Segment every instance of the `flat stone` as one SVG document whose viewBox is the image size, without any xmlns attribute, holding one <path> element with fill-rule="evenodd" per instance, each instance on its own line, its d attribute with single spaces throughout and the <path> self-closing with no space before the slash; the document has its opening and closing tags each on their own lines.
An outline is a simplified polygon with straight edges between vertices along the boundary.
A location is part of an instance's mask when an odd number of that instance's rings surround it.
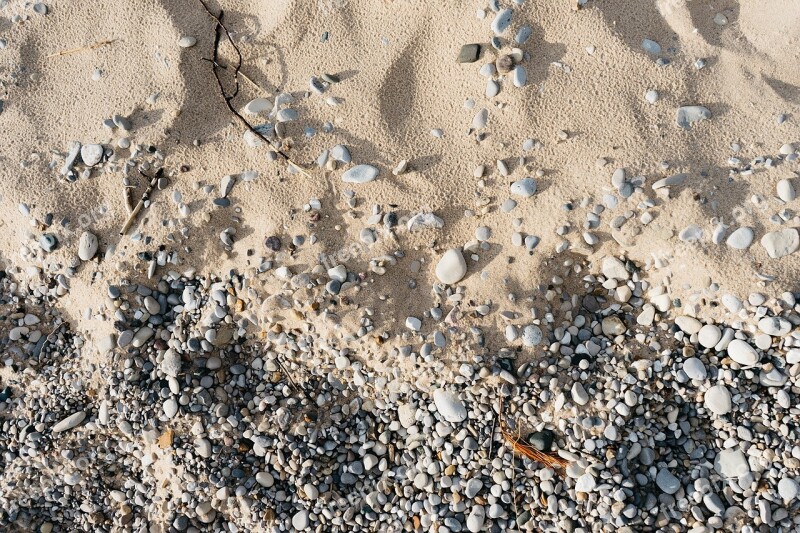
<svg viewBox="0 0 800 533">
<path fill-rule="evenodd" d="M 661 53 L 661 47 L 659 43 L 650 39 L 644 38 L 640 46 L 648 53 L 653 55 L 657 55 Z"/>
<path fill-rule="evenodd" d="M 495 35 L 501 35 L 508 29 L 511 24 L 513 15 L 513 11 L 507 8 L 499 11 L 492 22 L 490 26 Z"/>
<path fill-rule="evenodd" d="M 609 316 L 604 318 L 601 323 L 601 329 L 605 335 L 609 335 L 616 336 L 625 333 L 626 329 L 625 325 L 619 317 L 615 316 Z"/>
<path fill-rule="evenodd" d="M 739 479 L 749 475 L 751 471 L 749 464 L 743 452 L 738 448 L 731 448 L 720 451 L 715 459 L 714 465 L 715 471 L 725 478 Z"/>
<path fill-rule="evenodd" d="M 375 167 L 370 165 L 362 164 L 363 165 L 358 165 L 351 168 L 342 174 L 342 181 L 346 183 L 356 183 L 361 184 L 373 181 L 379 175 L 379 170 Z"/>
<path fill-rule="evenodd" d="M 792 323 L 788 320 L 782 317 L 764 317 L 758 321 L 758 328 L 767 335 L 781 337 L 788 335 L 792 328 Z"/>
<path fill-rule="evenodd" d="M 289 122 L 297 120 L 299 117 L 299 113 L 295 109 L 289 108 L 284 108 L 277 112 L 276 117 L 277 122 Z"/>
<path fill-rule="evenodd" d="M 347 164 L 351 162 L 352 158 L 349 149 L 345 146 L 341 144 L 337 144 L 332 148 L 330 153 L 332 158 L 337 161 Z"/>
<path fill-rule="evenodd" d="M 484 529 L 485 516 L 486 516 L 484 507 L 481 505 L 474 505 L 470 513 L 467 517 L 466 522 L 467 530 L 472 533 L 481 533 Z"/>
<path fill-rule="evenodd" d="M 663 492 L 669 494 L 675 494 L 680 488 L 680 480 L 665 468 L 660 468 L 656 477 L 656 483 Z"/>
<path fill-rule="evenodd" d="M 787 228 L 785 229 L 776 231 L 765 234 L 761 240 L 761 244 L 766 250 L 770 258 L 780 258 L 792 254 L 800 247 L 800 236 L 795 228 Z"/>
<path fill-rule="evenodd" d="M 407 223 L 407 227 L 409 231 L 415 231 L 426 228 L 432 228 L 439 229 L 444 226 L 444 221 L 433 213 L 418 213 L 410 218 Z"/>
<path fill-rule="evenodd" d="M 86 411 L 78 411 L 56 423 L 56 424 L 52 426 L 51 431 L 53 433 L 60 433 L 66 431 L 75 427 L 79 425 L 86 417 Z"/>
<path fill-rule="evenodd" d="M 750 344 L 743 340 L 739 339 L 734 339 L 728 344 L 727 349 L 728 356 L 738 364 L 744 367 L 751 367 L 759 363 L 760 357 L 757 351 Z"/>
<path fill-rule="evenodd" d="M 694 123 L 711 118 L 712 114 L 708 109 L 702 106 L 694 105 L 689 106 L 681 106 L 676 112 L 676 122 L 678 126 L 684 129 L 689 129 Z"/>
<path fill-rule="evenodd" d="M 463 403 L 456 394 L 450 392 L 443 389 L 436 389 L 433 394 L 434 403 L 437 410 L 444 420 L 453 423 L 459 423 L 464 421 L 467 417 L 467 410 Z"/>
<path fill-rule="evenodd" d="M 179 39 L 178 44 L 181 48 L 190 48 L 196 45 L 197 41 L 196 37 L 190 36 L 184 36 Z"/>
<path fill-rule="evenodd" d="M 527 326 L 523 329 L 522 338 L 523 342 L 526 346 L 531 347 L 535 346 L 541 343 L 543 339 L 543 331 L 537 326 L 532 324 Z"/>
<path fill-rule="evenodd" d="M 444 253 L 435 267 L 435 273 L 440 282 L 447 284 L 453 284 L 463 279 L 467 271 L 467 267 L 466 262 L 460 250 L 452 248 Z"/>
<path fill-rule="evenodd" d="M 104 149 L 102 145 L 98 144 L 88 144 L 82 146 L 80 150 L 81 158 L 85 165 L 90 167 L 94 166 L 100 162 L 104 154 Z"/>
<path fill-rule="evenodd" d="M 478 478 L 472 478 L 467 482 L 465 487 L 464 494 L 467 498 L 472 499 L 476 497 L 480 492 L 483 487 L 483 482 Z"/>
<path fill-rule="evenodd" d="M 510 186 L 510 194 L 527 198 L 532 196 L 536 193 L 537 187 L 536 181 L 532 178 L 524 178 L 513 182 Z"/>
<path fill-rule="evenodd" d="M 169 419 L 173 418 L 177 413 L 179 408 L 177 402 L 173 398 L 169 398 L 163 402 L 162 407 L 164 414 Z"/>
<path fill-rule="evenodd" d="M 482 129 L 486 127 L 488 120 L 488 109 L 482 107 L 474 116 L 472 122 L 472 127 L 475 129 Z"/>
<path fill-rule="evenodd" d="M 690 335 L 694 334 L 699 332 L 702 327 L 702 323 L 700 321 L 693 317 L 683 315 L 676 318 L 675 321 L 676 324 L 681 330 Z"/>
<path fill-rule="evenodd" d="M 262 113 L 269 112 L 273 107 L 273 103 L 265 98 L 256 98 L 247 103 L 244 107 L 244 112 L 249 115 L 257 115 Z"/>
<path fill-rule="evenodd" d="M 790 180 L 786 179 L 783 179 L 778 182 L 776 187 L 778 196 L 781 200 L 788 203 L 796 199 L 796 192 Z"/>
<path fill-rule="evenodd" d="M 730 234 L 726 241 L 727 245 L 735 249 L 743 250 L 748 248 L 751 244 L 754 237 L 754 233 L 752 229 L 748 227 L 741 227 Z"/>
<path fill-rule="evenodd" d="M 221 179 L 220 188 L 220 196 L 225 199 L 231 191 L 236 182 L 236 178 L 232 175 L 226 175 Z"/>
<path fill-rule="evenodd" d="M 98 239 L 92 232 L 84 231 L 80 237 L 78 245 L 78 255 L 81 260 L 88 261 L 94 257 L 98 248 Z"/>
<path fill-rule="evenodd" d="M 716 414 L 721 416 L 730 413 L 732 409 L 732 404 L 731 395 L 726 386 L 722 385 L 715 385 L 707 390 L 704 397 L 704 404 L 707 409 Z"/>
<path fill-rule="evenodd" d="M 306 510 L 301 510 L 292 516 L 291 522 L 294 529 L 298 531 L 302 531 L 308 528 L 310 524 L 309 517 L 309 512 Z"/>
<path fill-rule="evenodd" d="M 523 87 L 527 85 L 527 72 L 525 68 L 521 65 L 516 65 L 511 73 L 512 81 L 514 86 L 519 88 Z"/>
<path fill-rule="evenodd" d="M 652 189 L 657 190 L 666 187 L 679 185 L 683 183 L 689 175 L 683 173 L 679 173 L 662 179 L 657 181 L 652 184 Z"/>
<path fill-rule="evenodd" d="M 689 379 L 695 380 L 693 379 L 704 380 L 707 376 L 707 371 L 705 366 L 699 358 L 691 357 L 684 361 L 683 365 L 683 369 Z"/>
<path fill-rule="evenodd" d="M 575 484 L 575 491 L 578 492 L 588 493 L 593 491 L 597 484 L 595 479 L 593 475 L 589 473 L 585 473 L 578 477 Z"/>
<path fill-rule="evenodd" d="M 477 61 L 479 57 L 481 48 L 479 44 L 467 44 L 462 46 L 458 55 L 457 60 L 458 63 L 473 63 Z"/>
<path fill-rule="evenodd" d="M 793 478 L 784 477 L 779 481 L 777 486 L 779 494 L 783 501 L 788 504 L 796 499 L 800 493 L 800 486 Z"/>
</svg>

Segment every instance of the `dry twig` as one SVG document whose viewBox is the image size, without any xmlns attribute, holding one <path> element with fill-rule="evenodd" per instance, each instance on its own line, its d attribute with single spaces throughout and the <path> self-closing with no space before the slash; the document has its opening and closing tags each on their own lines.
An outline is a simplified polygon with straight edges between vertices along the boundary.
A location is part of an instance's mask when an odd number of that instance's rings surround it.
<svg viewBox="0 0 800 533">
<path fill-rule="evenodd" d="M 216 80 L 220 93 L 231 113 L 253 134 L 268 145 L 290 165 L 307 177 L 313 179 L 311 175 L 301 166 L 294 162 L 286 153 L 260 132 L 239 113 L 232 102 L 239 92 L 239 75 L 260 89 L 256 83 L 240 71 L 243 59 L 239 48 L 234 41 L 228 29 L 222 21 L 224 13 L 221 9 L 217 16 L 212 12 L 203 0 L 198 0 L 208 15 L 215 20 L 215 37 L 213 53 L 213 57 L 210 61 L 212 65 L 212 71 Z M 226 92 L 218 70 L 226 68 L 219 63 L 219 48 L 223 31 L 236 53 L 236 60 L 233 71 L 233 80 L 234 84 L 233 91 L 229 93 Z"/>
<path fill-rule="evenodd" d="M 125 235 L 135 221 L 145 202 L 148 198 L 150 193 L 152 192 L 163 173 L 163 169 L 159 169 L 156 173 L 150 180 L 148 186 L 144 192 L 123 226 L 120 232 L 120 235 Z M 148 177 L 144 173 L 140 172 L 143 176 Z"/>
<path fill-rule="evenodd" d="M 106 45 L 109 45 L 117 41 L 117 39 L 113 39 L 109 40 L 101 40 L 86 46 L 65 50 L 60 51 L 46 56 L 46 58 L 60 57 L 61 56 L 70 55 L 84 51 L 96 49 Z"/>
</svg>

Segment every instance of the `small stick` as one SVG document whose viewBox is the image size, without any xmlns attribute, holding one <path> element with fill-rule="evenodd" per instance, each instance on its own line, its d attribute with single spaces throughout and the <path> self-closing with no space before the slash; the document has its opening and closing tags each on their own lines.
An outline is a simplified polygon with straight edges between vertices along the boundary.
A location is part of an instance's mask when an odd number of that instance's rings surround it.
<svg viewBox="0 0 800 533">
<path fill-rule="evenodd" d="M 151 178 L 147 188 L 129 216 L 120 232 L 120 236 L 125 235 L 132 225 L 143 206 L 149 195 L 155 187 L 159 178 L 160 178 L 163 172 L 163 169 L 159 169 L 156 173 L 154 177 Z M 147 176 L 142 173 L 143 176 L 147 177 Z"/>
<path fill-rule="evenodd" d="M 239 76 L 249 79 L 240 71 L 243 59 L 239 48 L 234 41 L 228 29 L 222 21 L 224 13 L 221 9 L 219 15 L 214 14 L 203 0 L 198 0 L 208 15 L 216 21 L 214 46 L 212 62 L 212 70 L 220 92 L 230 112 L 253 134 L 266 143 L 289 164 L 309 179 L 314 179 L 303 167 L 296 163 L 282 150 L 250 124 L 234 107 L 232 101 L 239 94 Z M 222 36 L 223 31 L 227 39 L 234 48 L 237 58 L 233 71 L 234 89 L 230 94 L 226 93 L 219 74 L 218 68 L 224 68 L 218 61 L 220 40 Z M 251 83 L 256 84 L 251 80 L 247 80 Z"/>
<path fill-rule="evenodd" d="M 46 56 L 46 58 L 60 57 L 61 56 L 70 55 L 84 51 L 96 49 L 106 45 L 109 45 L 117 41 L 117 39 L 113 39 L 107 40 L 98 41 L 89 45 L 81 47 L 65 50 L 60 51 Z"/>
</svg>

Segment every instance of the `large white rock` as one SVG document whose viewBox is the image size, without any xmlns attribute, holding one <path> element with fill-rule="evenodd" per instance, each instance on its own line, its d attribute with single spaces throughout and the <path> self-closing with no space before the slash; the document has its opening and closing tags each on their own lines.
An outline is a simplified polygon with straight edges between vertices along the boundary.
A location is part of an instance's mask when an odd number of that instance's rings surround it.
<svg viewBox="0 0 800 533">
<path fill-rule="evenodd" d="M 604 276 L 609 279 L 620 280 L 625 280 L 629 279 L 630 275 L 626 268 L 624 263 L 619 259 L 612 256 L 608 256 L 603 259 L 601 270 Z"/>
<path fill-rule="evenodd" d="M 765 317 L 758 321 L 758 326 L 761 331 L 771 336 L 785 336 L 792 330 L 792 324 L 787 319 L 780 317 Z"/>
<path fill-rule="evenodd" d="M 717 385 L 708 389 L 705 394 L 704 399 L 704 404 L 707 409 L 718 415 L 725 415 L 731 412 L 732 408 L 732 402 L 730 393 L 725 385 Z"/>
<path fill-rule="evenodd" d="M 793 253 L 800 247 L 800 235 L 796 229 L 792 228 L 789 228 L 765 234 L 761 239 L 761 243 L 771 258 L 780 258 Z"/>
<path fill-rule="evenodd" d="M 718 326 L 711 324 L 707 324 L 702 327 L 698 333 L 698 340 L 701 345 L 706 348 L 713 348 L 720 340 L 722 336 L 722 332 Z"/>
<path fill-rule="evenodd" d="M 714 469 L 721 475 L 726 478 L 735 478 L 739 479 L 743 477 L 748 476 L 751 472 L 749 464 L 743 452 L 738 448 L 731 448 L 720 451 L 715 460 Z"/>
<path fill-rule="evenodd" d="M 436 266 L 435 271 L 436 276 L 442 283 L 449 284 L 453 284 L 458 282 L 466 275 L 467 269 L 466 262 L 460 250 L 452 248 L 446 251 L 442 256 Z"/>
<path fill-rule="evenodd" d="M 433 394 L 433 399 L 437 410 L 446 421 L 453 423 L 459 423 L 463 421 L 467 418 L 467 410 L 462 401 L 455 394 L 442 389 L 436 389 Z"/>
<path fill-rule="evenodd" d="M 728 344 L 727 351 L 729 357 L 739 364 L 745 367 L 751 367 L 757 364 L 760 358 L 758 352 L 750 345 L 746 341 L 739 339 L 734 339 Z"/>
</svg>

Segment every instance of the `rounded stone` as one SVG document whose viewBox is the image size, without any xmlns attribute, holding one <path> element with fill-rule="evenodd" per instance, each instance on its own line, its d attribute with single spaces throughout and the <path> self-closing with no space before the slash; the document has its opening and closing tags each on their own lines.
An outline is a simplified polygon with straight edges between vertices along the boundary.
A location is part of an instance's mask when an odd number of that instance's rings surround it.
<svg viewBox="0 0 800 533">
<path fill-rule="evenodd" d="M 711 324 L 706 324 L 698 331 L 698 341 L 704 348 L 713 348 L 720 340 L 722 336 L 722 332 L 718 326 Z"/>
<path fill-rule="evenodd" d="M 447 421 L 453 423 L 459 423 L 463 421 L 467 418 L 467 410 L 462 401 L 455 394 L 443 389 L 436 389 L 433 394 L 433 398 L 435 406 L 440 415 Z"/>
<path fill-rule="evenodd" d="M 705 366 L 699 358 L 692 357 L 684 361 L 683 365 L 683 369 L 687 376 L 692 380 L 697 379 L 702 380 L 707 377 L 707 371 Z"/>
<path fill-rule="evenodd" d="M 726 386 L 722 385 L 717 385 L 708 389 L 705 394 L 704 399 L 704 404 L 707 409 L 716 414 L 721 416 L 730 413 L 732 409 L 732 404 L 731 395 Z"/>
<path fill-rule="evenodd" d="M 745 367 L 751 367 L 759 363 L 760 357 L 757 351 L 745 341 L 740 339 L 734 339 L 728 344 L 727 349 L 728 356 L 737 363 Z"/>
<path fill-rule="evenodd" d="M 466 262 L 460 250 L 452 248 L 444 253 L 435 267 L 435 273 L 440 282 L 447 284 L 455 284 L 466 276 L 467 268 Z"/>
</svg>

